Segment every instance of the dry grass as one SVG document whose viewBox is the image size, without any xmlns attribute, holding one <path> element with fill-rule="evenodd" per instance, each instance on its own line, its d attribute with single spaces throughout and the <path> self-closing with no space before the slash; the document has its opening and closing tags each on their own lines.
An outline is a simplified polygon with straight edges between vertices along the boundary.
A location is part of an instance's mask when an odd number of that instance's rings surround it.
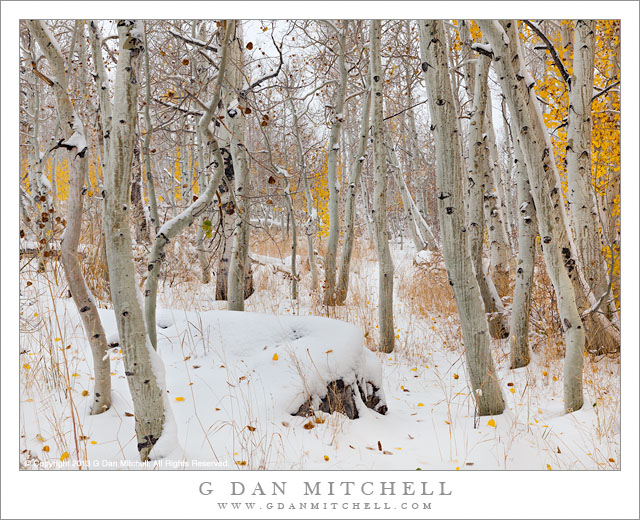
<svg viewBox="0 0 640 520">
<path fill-rule="evenodd" d="M 66 282 L 58 260 L 52 259 L 45 272 L 37 273 L 37 262 L 23 262 L 20 287 L 25 288 L 21 302 L 21 378 L 23 399 L 36 398 L 43 404 L 35 415 L 35 421 L 52 434 L 45 440 L 51 452 L 23 453 L 24 460 L 45 460 L 54 453 L 82 453 L 86 448 L 75 402 L 81 389 L 75 388 L 72 374 L 80 370 L 89 370 L 91 363 L 73 350 L 60 349 L 83 335 L 83 330 L 64 330 L 65 317 L 56 315 L 50 301 L 67 296 Z M 416 366 L 432 365 L 431 353 L 438 349 L 446 349 L 459 355 L 455 367 L 441 367 L 434 372 L 442 390 L 442 398 L 449 408 L 453 445 L 456 441 L 453 429 L 459 404 L 450 382 L 454 371 L 464 377 L 462 338 L 455 301 L 444 269 L 436 264 L 424 269 L 404 260 L 396 266 L 394 314 L 402 317 L 403 327 L 397 329 L 394 361 L 407 360 Z M 377 295 L 378 287 L 375 248 L 365 240 L 356 241 L 353 254 L 348 298 L 345 306 L 329 308 L 322 305 L 322 290 L 311 291 L 306 239 L 301 235 L 298 246 L 299 299 L 296 303 L 290 300 L 290 277 L 264 266 L 256 266 L 254 273 L 255 294 L 247 301 L 246 310 L 276 314 L 305 313 L 336 318 L 357 325 L 363 330 L 365 346 L 375 351 L 377 346 Z M 542 261 L 538 259 L 531 307 L 531 332 L 532 364 L 526 368 L 526 390 L 517 394 L 518 413 L 514 421 L 512 441 L 520 434 L 515 425 L 529 423 L 533 398 L 541 391 L 555 392 L 562 380 L 564 345 L 555 304 L 555 296 Z M 618 467 L 617 445 L 620 425 L 620 380 L 612 376 L 619 371 L 619 359 L 587 357 L 585 361 L 585 402 L 595 410 L 596 430 L 583 432 L 584 437 L 592 440 L 591 457 L 602 468 Z M 202 285 L 192 233 L 175 238 L 167 247 L 163 278 L 159 288 L 159 305 L 179 311 L 206 310 L 225 307 L 223 302 L 214 302 L 214 283 Z M 263 389 L 246 386 L 227 397 L 236 404 L 230 420 L 214 428 L 232 428 L 237 460 L 251 461 L 242 469 L 265 469 L 275 460 L 286 459 L 285 440 L 273 432 L 265 431 L 259 436 L 246 427 L 257 420 Z M 109 306 L 108 281 L 103 251 L 99 242 L 101 224 L 97 218 L 83 230 L 81 259 L 88 284 L 103 307 Z M 278 230 L 273 234 L 252 232 L 251 253 L 280 259 L 291 254 L 290 245 Z M 139 243 L 134 252 L 140 285 L 144 280 L 148 247 Z M 202 341 L 186 335 L 180 340 L 185 358 L 202 350 Z M 494 359 L 500 367 L 508 364 L 508 341 L 493 342 Z M 343 418 L 322 417 L 330 423 L 334 443 L 342 429 Z M 38 279 L 38 283 L 27 287 L 27 281 Z M 323 271 L 319 269 L 319 280 L 322 285 Z M 213 426 L 199 425 L 205 430 Z"/>
</svg>

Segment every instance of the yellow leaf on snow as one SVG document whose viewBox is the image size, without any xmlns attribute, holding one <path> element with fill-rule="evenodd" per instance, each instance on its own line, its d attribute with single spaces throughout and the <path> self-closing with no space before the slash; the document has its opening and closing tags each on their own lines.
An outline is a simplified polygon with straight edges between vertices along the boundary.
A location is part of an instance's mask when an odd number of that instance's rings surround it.
<svg viewBox="0 0 640 520">
<path fill-rule="evenodd" d="M 489 420 L 487 424 L 492 427 L 496 427 L 496 424 L 494 419 L 493 418 Z"/>
<path fill-rule="evenodd" d="M 185 398 L 183 397 L 176 397 L 176 399 L 175 397 L 176 401 L 180 401 L 180 402 L 185 400 Z"/>
<path fill-rule="evenodd" d="M 276 352 L 273 356 L 272 360 L 274 361 L 278 361 L 279 358 Z"/>
<path fill-rule="evenodd" d="M 69 458 L 69 454 L 68 452 L 64 452 L 60 457 L 60 461 L 64 461 L 68 459 Z"/>
<path fill-rule="evenodd" d="M 324 459 L 325 461 L 329 461 L 329 456 L 325 455 L 324 454 Z"/>
</svg>

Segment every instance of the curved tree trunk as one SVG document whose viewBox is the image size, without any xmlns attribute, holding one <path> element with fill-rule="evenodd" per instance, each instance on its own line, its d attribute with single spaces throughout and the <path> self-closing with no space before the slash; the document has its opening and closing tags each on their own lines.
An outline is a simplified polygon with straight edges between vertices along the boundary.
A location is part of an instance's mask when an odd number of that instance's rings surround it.
<svg viewBox="0 0 640 520">
<path fill-rule="evenodd" d="M 372 82 L 373 125 L 374 180 L 373 208 L 376 239 L 376 245 L 379 267 L 379 282 L 378 305 L 380 340 L 378 350 L 388 353 L 393 352 L 395 339 L 393 321 L 393 264 L 389 247 L 386 208 L 387 167 L 386 163 L 384 123 L 383 118 L 383 81 L 380 55 L 381 39 L 381 20 L 371 20 L 370 33 L 370 66 Z"/>
<path fill-rule="evenodd" d="M 160 374 L 152 367 L 152 358 L 155 354 L 147 337 L 143 311 L 136 284 L 130 229 L 130 201 L 131 173 L 137 112 L 138 76 L 138 63 L 144 50 L 143 42 L 139 39 L 144 31 L 139 22 L 121 20 L 117 22 L 119 39 L 119 52 L 116 72 L 113 114 L 114 118 L 110 146 L 109 167 L 105 173 L 105 206 L 103 219 L 110 278 L 110 288 L 120 339 L 127 378 L 133 401 L 135 417 L 135 426 L 141 460 L 147 460 L 153 456 L 153 448 L 163 435 L 166 415 L 171 412 L 164 405 L 164 382 L 159 379 Z M 161 364 L 160 359 L 156 357 L 153 362 Z"/>
<path fill-rule="evenodd" d="M 88 159 L 84 129 L 80 120 L 76 116 L 67 92 L 68 78 L 63 57 L 59 51 L 59 47 L 53 36 L 41 21 L 29 21 L 28 26 L 55 74 L 56 80 L 53 86 L 56 99 L 57 110 L 66 141 L 78 143 L 75 147 L 67 148 L 68 161 L 70 166 L 70 183 L 68 205 L 67 226 L 61 248 L 61 258 L 74 302 L 80 314 L 87 337 L 91 347 L 94 369 L 94 396 L 91 413 L 96 414 L 102 413 L 111 406 L 111 394 L 110 363 L 105 333 L 93 297 L 83 276 L 77 253 L 80 236 L 83 210 L 82 191 Z"/>
<path fill-rule="evenodd" d="M 459 312 L 465 346 L 465 353 L 473 395 L 480 415 L 501 414 L 505 405 L 495 371 L 489 345 L 489 335 L 481 297 L 466 244 L 463 193 L 462 187 L 463 169 L 456 114 L 446 54 L 446 39 L 442 21 L 436 20 L 420 21 L 420 47 L 422 66 L 427 86 L 429 105 L 436 142 L 437 164 L 438 206 L 445 263 Z"/>
</svg>

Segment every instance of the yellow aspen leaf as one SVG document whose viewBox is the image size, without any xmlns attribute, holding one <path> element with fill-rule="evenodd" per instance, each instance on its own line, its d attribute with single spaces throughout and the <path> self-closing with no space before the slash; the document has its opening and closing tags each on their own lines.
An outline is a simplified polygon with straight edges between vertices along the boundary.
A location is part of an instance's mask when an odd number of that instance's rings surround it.
<svg viewBox="0 0 640 520">
<path fill-rule="evenodd" d="M 417 368 L 413 368 L 410 370 L 416 372 L 417 370 Z"/>
<path fill-rule="evenodd" d="M 324 454 L 324 459 L 325 461 L 329 461 L 329 456 L 325 455 Z"/>
<path fill-rule="evenodd" d="M 608 462 L 615 463 L 615 459 L 613 458 L 609 458 L 608 460 L 610 461 Z"/>
<path fill-rule="evenodd" d="M 273 361 L 278 361 L 279 357 L 278 357 L 277 353 L 275 353 L 272 358 Z"/>
<path fill-rule="evenodd" d="M 50 451 L 50 447 L 48 445 L 44 445 L 46 446 L 43 446 L 42 450 L 45 452 L 49 452 Z"/>
<path fill-rule="evenodd" d="M 446 420 L 445 421 L 444 420 L 445 424 L 450 425 L 450 422 Z"/>
<path fill-rule="evenodd" d="M 492 427 L 496 427 L 496 424 L 494 419 L 490 419 L 487 424 Z"/>
<path fill-rule="evenodd" d="M 29 364 L 23 364 L 23 368 L 26 370 L 30 370 L 31 368 Z"/>
<path fill-rule="evenodd" d="M 70 375 L 73 377 L 79 377 L 79 374 L 78 373 L 74 373 Z"/>
<path fill-rule="evenodd" d="M 511 387 L 510 390 L 511 393 L 515 393 L 515 388 Z"/>
<path fill-rule="evenodd" d="M 557 381 L 557 377 L 555 376 L 553 376 L 552 379 L 554 382 Z"/>
<path fill-rule="evenodd" d="M 55 337 L 54 342 L 58 342 L 61 341 L 61 338 L 56 338 Z"/>
<path fill-rule="evenodd" d="M 36 436 L 36 440 L 41 441 L 39 442 L 44 442 L 45 440 L 42 435 L 38 433 Z"/>
<path fill-rule="evenodd" d="M 32 398 L 28 398 L 27 400 L 26 398 L 26 402 L 33 402 L 33 399 Z"/>
<path fill-rule="evenodd" d="M 418 405 L 418 407 L 422 407 L 425 405 L 422 403 L 418 403 L 417 407 Z"/>
<path fill-rule="evenodd" d="M 323 418 L 319 417 L 316 416 L 315 418 L 315 422 L 318 424 L 322 424 L 326 422 L 325 421 Z"/>
<path fill-rule="evenodd" d="M 89 442 L 93 445 L 96 445 L 97 443 L 97 441 L 93 440 Z"/>
<path fill-rule="evenodd" d="M 248 463 L 244 460 L 240 461 L 235 461 L 235 464 L 239 466 L 246 466 L 247 464 Z"/>
<path fill-rule="evenodd" d="M 548 464 L 546 464 L 547 470 L 552 470 L 551 466 Z"/>
<path fill-rule="evenodd" d="M 454 372 L 453 377 L 455 380 L 459 379 L 459 376 L 456 372 L 455 374 Z"/>
<path fill-rule="evenodd" d="M 460 471 L 460 467 L 459 466 L 455 468 L 457 472 L 459 469 Z"/>
<path fill-rule="evenodd" d="M 247 425 L 247 429 L 251 432 L 253 432 L 257 429 L 253 426 L 249 425 Z"/>
<path fill-rule="evenodd" d="M 542 374 L 543 376 L 547 376 L 548 375 L 547 371 L 543 371 Z"/>
<path fill-rule="evenodd" d="M 307 430 L 313 429 L 316 426 L 312 423 L 314 422 L 308 421 L 310 422 L 305 423 L 303 427 Z"/>
<path fill-rule="evenodd" d="M 83 390 L 81 395 L 84 397 L 88 396 L 89 394 L 90 393 L 86 390 Z"/>
<path fill-rule="evenodd" d="M 181 402 L 185 400 L 185 398 L 183 397 L 176 397 L 175 400 Z"/>
<path fill-rule="evenodd" d="M 69 457 L 69 453 L 65 451 L 60 457 L 60 461 L 64 461 L 68 459 Z"/>
</svg>

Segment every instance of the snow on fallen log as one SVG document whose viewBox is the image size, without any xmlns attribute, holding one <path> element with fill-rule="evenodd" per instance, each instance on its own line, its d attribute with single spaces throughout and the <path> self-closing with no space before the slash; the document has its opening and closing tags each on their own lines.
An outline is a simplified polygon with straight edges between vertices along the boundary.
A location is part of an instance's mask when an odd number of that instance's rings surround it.
<svg viewBox="0 0 640 520">
<path fill-rule="evenodd" d="M 168 347 L 166 338 L 179 337 L 186 332 L 190 324 L 197 323 L 202 339 L 202 352 L 197 354 L 199 366 L 217 368 L 221 356 L 226 360 L 225 365 L 241 371 L 243 380 L 254 384 L 263 389 L 266 399 L 272 402 L 276 413 L 309 416 L 318 410 L 329 413 L 340 412 L 352 419 L 362 416 L 368 408 L 385 415 L 388 408 L 382 388 L 381 366 L 375 354 L 364 347 L 362 330 L 353 325 L 328 318 L 308 316 L 278 316 L 256 313 L 227 311 L 189 312 L 175 312 L 167 310 L 158 312 L 158 326 L 159 352 Z"/>
</svg>

